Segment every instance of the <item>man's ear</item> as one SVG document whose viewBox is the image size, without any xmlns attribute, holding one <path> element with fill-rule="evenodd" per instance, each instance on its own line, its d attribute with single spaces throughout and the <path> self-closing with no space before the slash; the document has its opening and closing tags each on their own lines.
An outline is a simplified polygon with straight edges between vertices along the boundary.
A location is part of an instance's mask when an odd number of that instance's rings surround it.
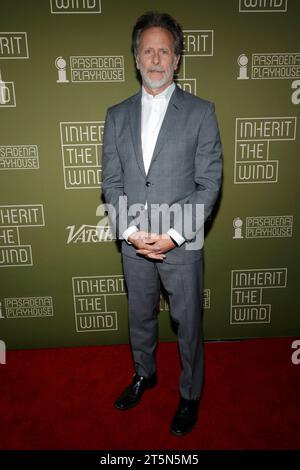
<svg viewBox="0 0 300 470">
<path fill-rule="evenodd" d="M 137 67 L 138 71 L 140 69 L 139 64 L 139 57 L 137 56 L 135 56 L 136 69 Z"/>
<path fill-rule="evenodd" d="M 174 71 L 175 71 L 177 70 L 180 59 L 180 56 L 175 56 L 174 65 Z"/>
</svg>

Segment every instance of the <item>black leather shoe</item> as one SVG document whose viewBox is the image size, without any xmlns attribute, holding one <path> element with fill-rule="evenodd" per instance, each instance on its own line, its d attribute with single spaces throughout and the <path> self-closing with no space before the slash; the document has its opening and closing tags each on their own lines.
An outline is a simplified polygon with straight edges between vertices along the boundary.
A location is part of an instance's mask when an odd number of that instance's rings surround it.
<svg viewBox="0 0 300 470">
<path fill-rule="evenodd" d="M 137 405 L 141 399 L 142 396 L 145 390 L 153 388 L 157 383 L 157 377 L 155 373 L 149 378 L 144 377 L 137 374 L 134 375 L 132 383 L 125 389 L 116 401 L 114 405 L 117 409 L 122 410 L 126 410 L 131 408 Z"/>
<path fill-rule="evenodd" d="M 170 429 L 171 433 L 175 435 L 180 436 L 184 435 L 191 431 L 197 421 L 198 417 L 199 400 L 188 400 L 181 397 L 180 400 L 179 405 L 173 418 Z"/>
</svg>

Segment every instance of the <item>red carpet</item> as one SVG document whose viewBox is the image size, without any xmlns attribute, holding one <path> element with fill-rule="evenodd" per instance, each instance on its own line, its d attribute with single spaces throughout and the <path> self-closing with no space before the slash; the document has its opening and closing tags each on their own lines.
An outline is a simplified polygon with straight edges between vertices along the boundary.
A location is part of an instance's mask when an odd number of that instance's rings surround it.
<svg viewBox="0 0 300 470">
<path fill-rule="evenodd" d="M 293 365 L 291 361 L 291 345 L 293 338 L 260 340 L 245 340 L 240 342 L 206 343 L 206 385 L 201 405 L 199 422 L 191 434 L 183 437 L 172 436 L 169 432 L 169 424 L 178 403 L 178 387 L 179 363 L 176 343 L 161 343 L 158 350 L 158 386 L 146 393 L 137 408 L 123 412 L 114 409 L 112 403 L 131 378 L 132 368 L 128 346 L 114 346 L 56 349 L 7 351 L 7 365 L 0 365 L 1 392 L 0 399 L 0 449 L 101 449 L 105 450 L 124 449 L 211 449 L 300 449 L 300 365 Z"/>
</svg>

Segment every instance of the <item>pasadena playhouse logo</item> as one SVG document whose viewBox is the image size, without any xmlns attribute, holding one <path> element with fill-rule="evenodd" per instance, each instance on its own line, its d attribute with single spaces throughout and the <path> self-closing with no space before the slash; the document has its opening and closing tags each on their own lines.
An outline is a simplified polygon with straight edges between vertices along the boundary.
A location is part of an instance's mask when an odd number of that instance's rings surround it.
<svg viewBox="0 0 300 470">
<path fill-rule="evenodd" d="M 254 79 L 258 80 L 269 79 L 288 79 L 293 80 L 291 86 L 292 89 L 291 100 L 293 104 L 298 105 L 300 102 L 300 53 L 256 53 L 252 54 L 252 59 L 249 67 L 249 57 L 244 53 L 238 56 L 237 62 L 239 67 L 239 74 L 237 78 L 240 80 Z M 248 70 L 250 66 L 250 71 Z"/>
<path fill-rule="evenodd" d="M 253 53 L 250 66 L 249 65 L 248 67 L 249 59 L 247 55 L 243 53 L 239 56 L 237 60 L 239 67 L 239 74 L 237 78 L 240 80 L 253 79 L 293 79 L 300 78 L 300 53 Z M 249 68 L 250 67 L 250 78 L 249 75 Z"/>
<path fill-rule="evenodd" d="M 271 268 L 269 269 L 256 269 L 232 270 L 231 275 L 231 301 L 230 324 L 258 324 L 271 323 L 271 304 L 267 304 L 263 303 L 263 289 L 286 288 L 287 282 L 287 268 Z"/>
<path fill-rule="evenodd" d="M 66 61 L 62 56 L 55 58 L 55 65 L 58 72 L 57 83 L 69 83 L 68 75 L 72 83 L 106 82 L 125 82 L 124 60 L 124 56 L 70 56 L 70 73 L 68 74 Z"/>
<path fill-rule="evenodd" d="M 5 146 L 0 146 L 0 170 L 35 170 L 39 169 L 39 162 L 38 145 L 7 145 Z"/>
<path fill-rule="evenodd" d="M 0 32 L 0 59 L 29 59 L 27 36 L 27 32 Z M 16 107 L 16 98 L 15 93 L 14 82 L 10 81 L 3 81 L 1 72 L 0 70 L 0 107 Z"/>
<path fill-rule="evenodd" d="M 249 13 L 250 12 L 287 12 L 287 6 L 288 0 L 239 0 L 239 12 Z"/>
<path fill-rule="evenodd" d="M 37 296 L 33 297 L 24 297 L 4 298 L 4 303 L 0 301 L 0 319 L 34 318 L 41 317 L 48 317 L 53 316 L 53 300 L 51 296 Z"/>
<path fill-rule="evenodd" d="M 278 141 L 292 141 L 296 139 L 297 117 L 259 117 L 257 118 L 236 118 L 235 135 L 235 148 L 234 181 L 235 184 L 263 183 L 276 183 L 278 180 L 278 173 L 279 161 L 269 159 L 270 147 L 270 143 Z"/>
<path fill-rule="evenodd" d="M 97 14 L 101 13 L 101 0 L 50 0 L 51 14 L 78 14 L 82 13 L 86 14 L 90 13 L 91 14 Z"/>
<path fill-rule="evenodd" d="M 86 189 L 95 188 L 99 189 L 101 187 L 102 159 L 102 152 L 104 125 L 104 121 L 95 121 L 93 122 L 60 122 L 60 128 L 61 144 L 63 164 L 64 178 L 65 189 Z"/>
<path fill-rule="evenodd" d="M 125 299 L 126 294 L 124 277 L 121 275 L 112 275 L 108 276 L 99 276 L 77 277 L 72 278 L 76 330 L 79 334 L 81 332 L 98 331 L 114 331 L 118 330 L 118 311 L 122 311 L 126 308 Z"/>
<path fill-rule="evenodd" d="M 213 42 L 214 34 L 214 30 L 183 30 L 183 34 L 184 38 L 183 45 L 184 46 L 183 53 L 181 60 L 182 76 L 176 78 L 176 82 L 180 88 L 193 94 L 196 95 L 197 91 L 196 78 L 188 78 L 186 70 L 186 59 L 189 58 L 204 57 L 208 57 L 213 56 L 213 48 L 214 44 Z"/>
<path fill-rule="evenodd" d="M 21 245 L 19 229 L 25 227 L 41 227 L 45 226 L 43 204 L 36 204 L 34 205 L 14 205 L 0 206 L 0 267 L 32 266 L 33 264 L 31 245 Z"/>
<path fill-rule="evenodd" d="M 258 216 L 246 217 L 246 222 L 244 227 L 244 221 L 240 217 L 236 217 L 233 221 L 234 234 L 232 239 L 255 238 L 289 238 L 293 236 L 293 215 L 282 215 L 272 216 Z"/>
</svg>

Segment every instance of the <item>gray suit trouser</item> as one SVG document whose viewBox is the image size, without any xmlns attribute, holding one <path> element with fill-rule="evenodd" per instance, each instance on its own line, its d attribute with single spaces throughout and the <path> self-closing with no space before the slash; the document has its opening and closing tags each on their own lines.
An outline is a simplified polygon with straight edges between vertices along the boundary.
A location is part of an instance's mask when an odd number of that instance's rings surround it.
<svg viewBox="0 0 300 470">
<path fill-rule="evenodd" d="M 136 259 L 123 254 L 122 258 L 124 273 L 128 291 L 129 333 L 134 363 L 136 373 L 142 376 L 149 377 L 156 371 L 155 353 L 158 336 L 157 306 L 160 298 L 160 281 L 167 292 L 169 298 L 171 318 L 178 324 L 177 334 L 182 368 L 179 385 L 180 393 L 183 398 L 194 400 L 200 398 L 203 382 L 203 368 L 204 362 L 202 316 L 203 274 L 203 254 L 200 260 L 187 264 L 172 264 L 164 262 L 150 260 L 142 257 Z"/>
</svg>

